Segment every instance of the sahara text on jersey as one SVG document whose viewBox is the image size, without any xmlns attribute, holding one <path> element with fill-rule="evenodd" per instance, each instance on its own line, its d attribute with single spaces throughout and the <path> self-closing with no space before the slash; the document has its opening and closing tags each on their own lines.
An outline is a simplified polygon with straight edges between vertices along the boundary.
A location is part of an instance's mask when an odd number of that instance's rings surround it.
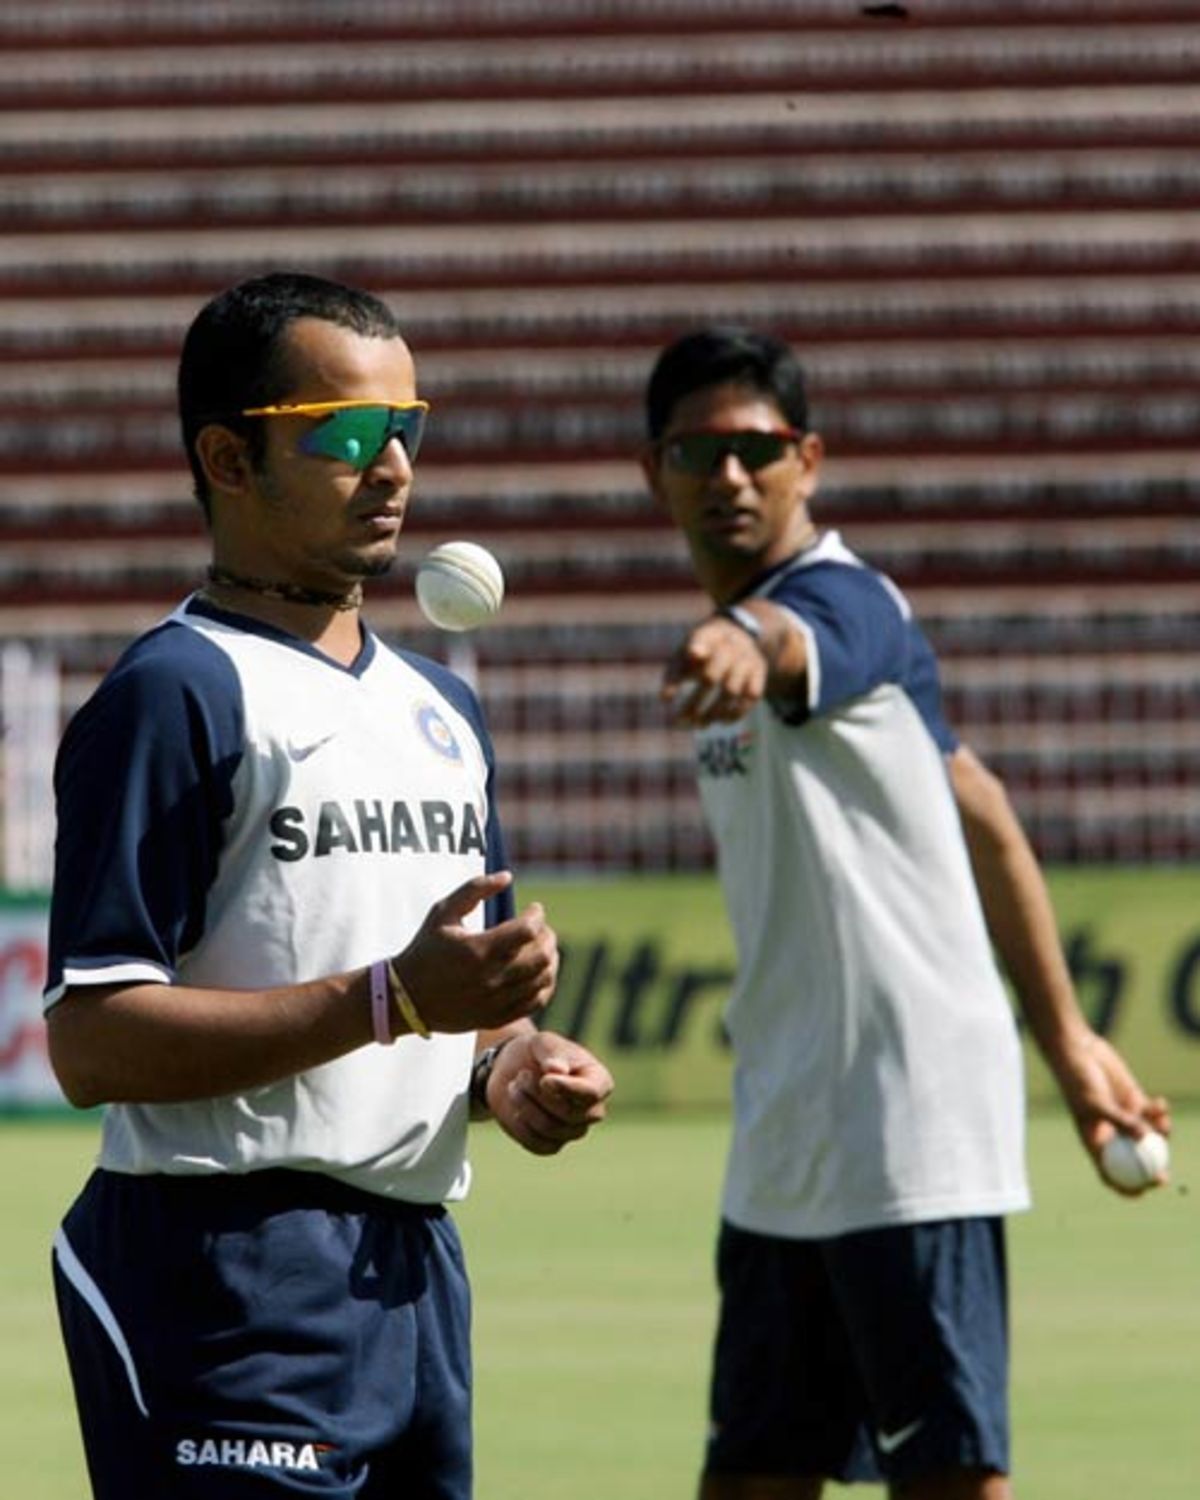
<svg viewBox="0 0 1200 1500">
<path fill-rule="evenodd" d="M 463 803 L 458 815 L 449 801 L 423 800 L 412 809 L 404 800 L 393 800 L 388 809 L 382 799 L 355 799 L 350 813 L 335 801 L 322 801 L 315 818 L 310 818 L 302 807 L 290 806 L 277 807 L 268 824 L 277 841 L 269 850 L 280 861 L 291 862 L 335 853 L 444 853 L 483 856 L 487 849 L 478 811 L 469 803 Z"/>
</svg>

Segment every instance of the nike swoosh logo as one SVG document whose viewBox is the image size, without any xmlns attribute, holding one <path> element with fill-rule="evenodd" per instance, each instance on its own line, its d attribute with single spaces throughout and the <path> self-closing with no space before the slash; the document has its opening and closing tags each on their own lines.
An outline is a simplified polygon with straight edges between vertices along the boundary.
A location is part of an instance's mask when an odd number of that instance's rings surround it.
<svg viewBox="0 0 1200 1500">
<path fill-rule="evenodd" d="M 892 1454 L 905 1444 L 924 1424 L 924 1418 L 920 1418 L 915 1421 L 890 1433 L 881 1429 L 877 1431 L 876 1437 L 880 1451 L 885 1454 Z"/>
<path fill-rule="evenodd" d="M 287 752 L 292 762 L 301 762 L 307 759 L 319 749 L 335 737 L 336 730 L 311 743 L 304 745 L 298 745 L 289 739 L 287 746 Z"/>
</svg>

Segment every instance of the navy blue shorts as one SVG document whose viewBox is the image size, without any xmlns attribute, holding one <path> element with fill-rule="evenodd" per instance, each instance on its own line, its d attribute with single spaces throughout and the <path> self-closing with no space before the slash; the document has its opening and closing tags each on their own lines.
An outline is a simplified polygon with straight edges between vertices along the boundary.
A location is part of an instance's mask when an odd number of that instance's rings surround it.
<svg viewBox="0 0 1200 1500">
<path fill-rule="evenodd" d="M 868 1230 L 821 1240 L 793 1240 L 753 1234 L 723 1223 L 717 1251 L 721 1302 L 711 1393 L 711 1427 L 706 1462 L 708 1473 L 826 1477 L 848 1482 L 908 1479 L 946 1469 L 1009 1470 L 1007 1284 L 1002 1220 L 974 1218 Z"/>
<path fill-rule="evenodd" d="M 269 1169 L 242 1176 L 168 1177 L 95 1172 L 69 1212 L 54 1245 L 55 1285 L 94 1495 L 99 1500 L 260 1500 L 272 1495 L 421 1500 L 467 1500 L 471 1493 L 470 1304 L 458 1233 L 444 1209 L 391 1203 L 312 1173 Z"/>
</svg>

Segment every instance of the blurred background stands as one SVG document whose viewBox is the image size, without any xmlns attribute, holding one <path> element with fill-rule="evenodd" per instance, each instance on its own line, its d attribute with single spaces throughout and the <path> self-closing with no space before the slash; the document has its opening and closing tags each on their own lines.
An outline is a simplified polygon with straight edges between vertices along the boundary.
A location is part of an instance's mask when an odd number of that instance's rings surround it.
<svg viewBox="0 0 1200 1500">
<path fill-rule="evenodd" d="M 658 346 L 700 320 L 738 320 L 783 334 L 802 350 L 830 460 L 818 516 L 902 584 L 942 655 L 951 721 L 1004 774 L 1042 855 L 1052 861 L 1179 861 L 1200 858 L 1200 302 L 1200 16 L 1195 5 L 1138 0 L 1017 0 L 1002 8 L 969 0 L 915 0 L 902 20 L 836 0 L 325 0 L 46 0 L 0 14 L 0 607 L 5 707 L 5 881 L 37 887 L 47 879 L 49 757 L 60 725 L 133 633 L 162 617 L 201 577 L 207 547 L 175 431 L 172 376 L 182 331 L 203 300 L 232 281 L 275 267 L 302 268 L 376 289 L 400 314 L 435 409 L 400 567 L 372 591 L 368 617 L 386 635 L 476 671 L 496 736 L 513 859 L 553 869 L 671 869 L 707 864 L 686 735 L 666 729 L 655 697 L 664 656 L 701 605 L 677 539 L 645 499 L 636 464 L 643 383 Z M 510 594 L 499 624 L 456 646 L 423 623 L 412 602 L 412 568 L 428 546 L 453 536 L 484 541 L 505 566 Z"/>
</svg>

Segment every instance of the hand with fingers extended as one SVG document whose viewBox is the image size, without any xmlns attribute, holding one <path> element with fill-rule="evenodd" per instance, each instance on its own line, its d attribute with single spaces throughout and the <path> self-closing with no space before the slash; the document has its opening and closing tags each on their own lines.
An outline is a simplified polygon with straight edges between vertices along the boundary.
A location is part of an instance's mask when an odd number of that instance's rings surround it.
<svg viewBox="0 0 1200 1500">
<path fill-rule="evenodd" d="M 487 1081 L 485 1102 L 491 1115 L 508 1135 L 533 1154 L 550 1156 L 584 1135 L 605 1118 L 614 1082 L 607 1068 L 583 1046 L 555 1033 L 527 1029 L 507 1038 L 498 1052 Z"/>
<path fill-rule="evenodd" d="M 463 918 L 511 885 L 511 872 L 504 871 L 473 877 L 432 906 L 413 940 L 393 961 L 393 968 L 427 1027 L 434 1031 L 453 1033 L 502 1027 L 545 1008 L 553 994 L 559 969 L 557 940 L 540 904 L 534 903 L 510 919 L 482 931 L 465 928 Z"/>
</svg>

